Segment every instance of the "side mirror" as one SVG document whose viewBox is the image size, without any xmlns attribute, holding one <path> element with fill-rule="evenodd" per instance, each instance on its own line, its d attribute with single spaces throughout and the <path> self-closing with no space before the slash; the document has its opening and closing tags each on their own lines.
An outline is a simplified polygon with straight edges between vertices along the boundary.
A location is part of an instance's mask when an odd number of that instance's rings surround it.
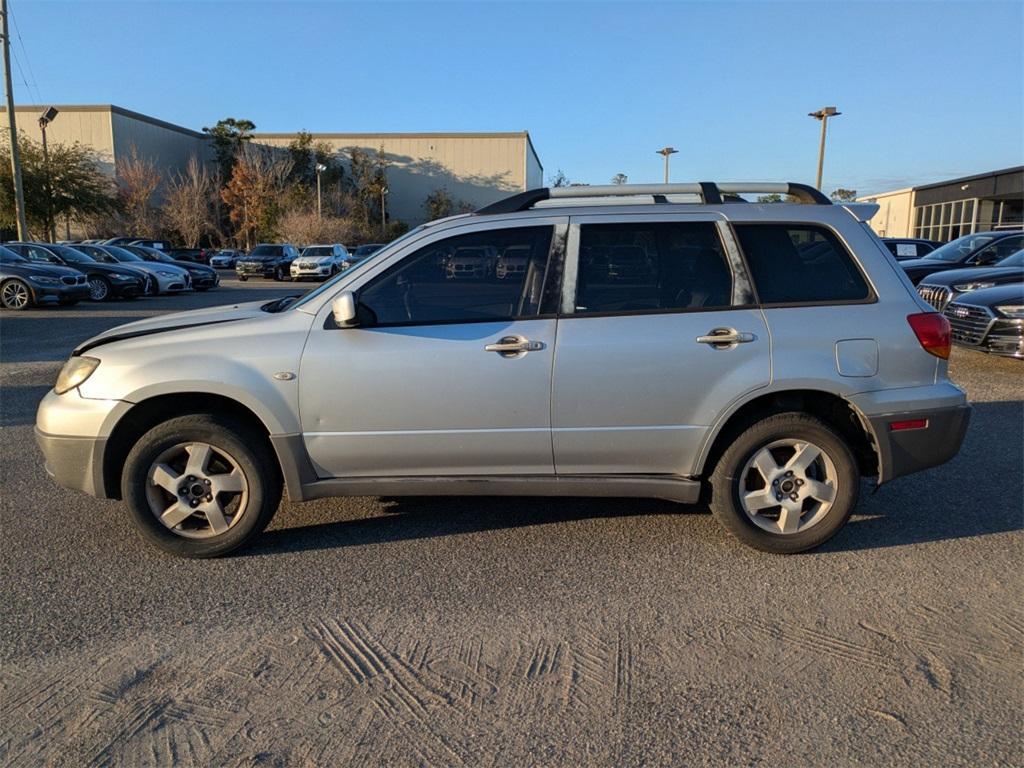
<svg viewBox="0 0 1024 768">
<path fill-rule="evenodd" d="M 357 319 L 356 302 L 354 294 L 348 290 L 338 295 L 332 302 L 332 314 L 336 325 L 340 328 L 347 328 L 354 327 L 358 325 Z"/>
</svg>

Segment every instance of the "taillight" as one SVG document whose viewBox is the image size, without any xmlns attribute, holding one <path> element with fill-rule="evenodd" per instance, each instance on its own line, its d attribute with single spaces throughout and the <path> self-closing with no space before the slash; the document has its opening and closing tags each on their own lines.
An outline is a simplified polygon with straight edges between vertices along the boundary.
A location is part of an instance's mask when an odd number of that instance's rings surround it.
<svg viewBox="0 0 1024 768">
<path fill-rule="evenodd" d="M 931 354 L 944 359 L 948 359 L 951 349 L 951 329 L 950 324 L 946 317 L 938 313 L 930 312 L 908 315 L 907 320 L 923 349 Z"/>
</svg>

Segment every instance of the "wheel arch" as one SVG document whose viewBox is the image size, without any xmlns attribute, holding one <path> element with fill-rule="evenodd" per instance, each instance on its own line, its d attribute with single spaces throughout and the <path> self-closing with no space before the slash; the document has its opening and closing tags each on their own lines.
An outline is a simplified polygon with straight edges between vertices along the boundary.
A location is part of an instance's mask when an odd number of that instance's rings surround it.
<svg viewBox="0 0 1024 768">
<path fill-rule="evenodd" d="M 746 429 L 765 417 L 788 411 L 800 411 L 817 417 L 835 429 L 847 441 L 857 461 L 861 474 L 867 476 L 879 476 L 881 466 L 876 438 L 869 421 L 850 401 L 829 391 L 810 388 L 795 388 L 764 393 L 734 405 L 733 409 L 714 427 L 704 445 L 695 465 L 695 475 L 703 477 L 709 476 L 718 460 L 732 441 Z"/>
</svg>

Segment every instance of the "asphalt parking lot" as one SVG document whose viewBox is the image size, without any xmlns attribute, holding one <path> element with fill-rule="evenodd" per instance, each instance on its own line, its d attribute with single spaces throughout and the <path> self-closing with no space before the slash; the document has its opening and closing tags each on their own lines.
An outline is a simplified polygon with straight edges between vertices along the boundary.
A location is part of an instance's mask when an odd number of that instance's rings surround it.
<svg viewBox="0 0 1024 768">
<path fill-rule="evenodd" d="M 976 406 L 966 444 L 953 463 L 865 493 L 852 523 L 821 551 L 787 558 L 756 553 L 725 537 L 705 509 L 652 501 L 575 499 L 343 499 L 284 506 L 256 547 L 219 561 L 183 561 L 161 555 L 138 540 L 120 505 L 64 490 L 48 481 L 31 435 L 35 408 L 75 343 L 103 329 L 151 314 L 294 293 L 290 284 L 227 281 L 214 293 L 0 315 L 0 552 L 0 765 L 566 765 L 1021 765 L 1024 665 L 1021 559 L 1024 363 L 955 350 L 951 373 Z"/>
</svg>

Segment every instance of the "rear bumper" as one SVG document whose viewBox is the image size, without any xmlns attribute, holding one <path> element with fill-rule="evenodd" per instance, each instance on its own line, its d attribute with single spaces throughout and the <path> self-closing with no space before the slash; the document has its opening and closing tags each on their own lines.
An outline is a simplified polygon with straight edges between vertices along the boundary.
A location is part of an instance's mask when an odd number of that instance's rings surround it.
<svg viewBox="0 0 1024 768">
<path fill-rule="evenodd" d="M 970 416 L 970 406 L 964 404 L 926 410 L 902 411 L 868 417 L 876 442 L 879 459 L 879 484 L 906 475 L 943 464 L 953 458 L 959 450 L 965 436 Z M 892 429 L 896 422 L 924 421 L 924 427 L 911 429 Z"/>
</svg>

